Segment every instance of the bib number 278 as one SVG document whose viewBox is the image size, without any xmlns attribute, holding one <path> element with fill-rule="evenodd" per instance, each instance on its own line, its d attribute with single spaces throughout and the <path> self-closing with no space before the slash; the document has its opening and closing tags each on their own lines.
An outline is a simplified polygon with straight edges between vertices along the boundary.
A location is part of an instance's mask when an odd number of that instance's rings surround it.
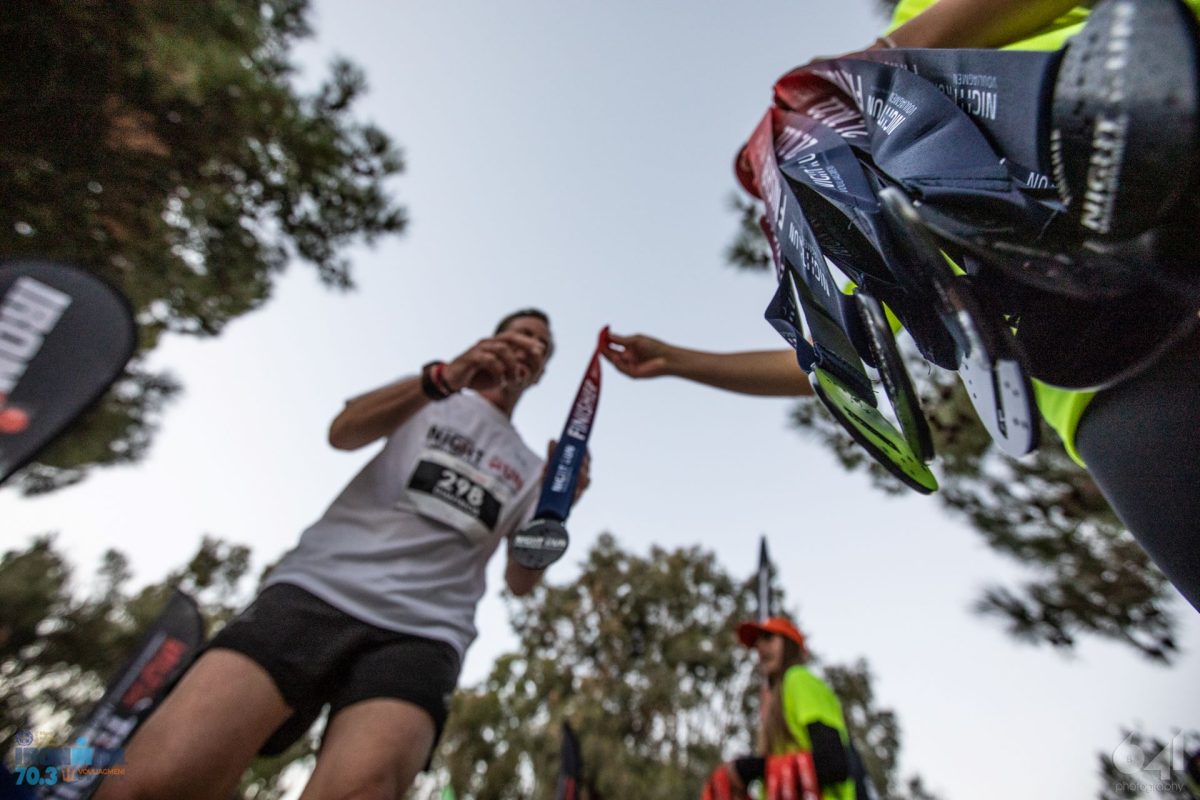
<svg viewBox="0 0 1200 800">
<path fill-rule="evenodd" d="M 449 465 L 426 459 L 419 462 L 408 484 L 408 489 L 414 493 L 414 502 L 423 512 L 466 532 L 468 526 L 482 526 L 482 531 L 494 531 L 503 506 L 486 482 L 462 469 L 456 469 Z"/>
<path fill-rule="evenodd" d="M 469 478 L 461 475 L 448 468 L 442 468 L 441 476 L 436 485 L 439 494 L 446 495 L 452 495 L 467 502 L 470 506 L 478 508 L 483 505 L 485 490 Z"/>
</svg>

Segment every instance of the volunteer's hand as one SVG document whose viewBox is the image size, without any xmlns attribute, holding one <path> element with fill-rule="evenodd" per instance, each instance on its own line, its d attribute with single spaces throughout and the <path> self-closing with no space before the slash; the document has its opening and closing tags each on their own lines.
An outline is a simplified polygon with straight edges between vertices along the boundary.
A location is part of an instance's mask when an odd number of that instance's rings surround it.
<svg viewBox="0 0 1200 800">
<path fill-rule="evenodd" d="M 622 373 L 636 379 L 657 377 L 674 374 L 672 367 L 681 349 L 654 338 L 640 334 L 623 336 L 610 332 L 607 346 L 601 354 Z"/>
</svg>

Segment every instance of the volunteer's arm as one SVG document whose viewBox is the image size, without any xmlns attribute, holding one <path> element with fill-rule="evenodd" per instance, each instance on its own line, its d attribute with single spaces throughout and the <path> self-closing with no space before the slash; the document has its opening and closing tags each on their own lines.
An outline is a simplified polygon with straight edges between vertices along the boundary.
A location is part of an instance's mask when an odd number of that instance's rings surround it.
<svg viewBox="0 0 1200 800">
<path fill-rule="evenodd" d="M 420 378 L 411 378 L 379 388 L 349 400 L 331 424 L 328 437 L 330 445 L 339 450 L 355 450 L 390 434 L 431 401 L 422 390 Z M 477 391 L 485 391 L 507 380 L 521 379 L 528 374 L 531 354 L 545 347 L 534 338 L 510 330 L 479 341 L 444 367 L 444 380 L 454 391 L 467 386 Z"/>
<path fill-rule="evenodd" d="M 812 747 L 812 757 L 819 785 L 823 787 L 840 783 L 850 778 L 849 763 L 847 751 L 836 729 L 822 723 L 817 722 L 806 725 Z"/>
<path fill-rule="evenodd" d="M 1081 0 L 940 0 L 935 4 L 894 31 L 890 35 L 896 46 L 914 48 L 985 48 L 1001 46 L 1021 39 L 1041 29 L 1079 4 Z"/>
<path fill-rule="evenodd" d="M 819 786 L 823 788 L 840 783 L 850 778 L 849 761 L 846 749 L 837 731 L 831 727 L 821 723 L 810 723 L 807 728 L 812 746 L 811 754 Z M 765 758 L 758 756 L 747 756 L 725 763 L 732 784 L 743 792 L 753 780 L 763 780 L 765 772 Z"/>
<path fill-rule="evenodd" d="M 780 350 L 727 353 L 716 353 L 682 348 L 642 334 L 627 336 L 610 334 L 610 342 L 603 354 L 619 371 L 632 378 L 671 376 L 683 378 L 725 390 L 760 396 L 802 396 L 812 394 L 812 388 L 805 373 L 797 363 L 794 351 L 786 349 Z"/>
<path fill-rule="evenodd" d="M 746 756 L 727 762 L 726 766 L 732 785 L 740 791 L 745 792 L 747 788 L 754 780 L 765 780 L 766 761 L 764 757 L 758 756 Z"/>
</svg>

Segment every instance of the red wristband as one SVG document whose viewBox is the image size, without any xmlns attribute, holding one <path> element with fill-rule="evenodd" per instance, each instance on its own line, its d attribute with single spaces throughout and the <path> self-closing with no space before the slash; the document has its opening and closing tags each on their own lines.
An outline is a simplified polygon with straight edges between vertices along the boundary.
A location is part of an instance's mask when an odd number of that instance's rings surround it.
<svg viewBox="0 0 1200 800">
<path fill-rule="evenodd" d="M 446 364 L 442 362 L 439 362 L 434 365 L 431 376 L 434 383 L 446 396 L 456 393 L 459 390 L 450 386 L 445 377 L 444 372 Z"/>
<path fill-rule="evenodd" d="M 421 390 L 430 399 L 436 401 L 445 399 L 452 393 L 445 388 L 443 382 L 439 379 L 441 370 L 445 364 L 436 360 L 423 365 L 421 372 Z"/>
</svg>

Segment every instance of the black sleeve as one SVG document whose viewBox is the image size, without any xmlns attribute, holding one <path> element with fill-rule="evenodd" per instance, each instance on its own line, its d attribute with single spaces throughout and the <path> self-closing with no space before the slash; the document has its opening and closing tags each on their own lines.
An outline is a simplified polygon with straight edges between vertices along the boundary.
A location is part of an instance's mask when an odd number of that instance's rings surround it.
<svg viewBox="0 0 1200 800">
<path fill-rule="evenodd" d="M 763 780 L 765 772 L 765 757 L 750 757 L 737 758 L 733 763 L 734 768 L 739 778 L 744 786 L 748 786 L 753 780 Z"/>
<path fill-rule="evenodd" d="M 822 788 L 845 781 L 850 777 L 847 753 L 840 736 L 834 728 L 819 722 L 807 724 L 807 728 L 812 746 L 812 756 L 819 784 Z"/>
</svg>

